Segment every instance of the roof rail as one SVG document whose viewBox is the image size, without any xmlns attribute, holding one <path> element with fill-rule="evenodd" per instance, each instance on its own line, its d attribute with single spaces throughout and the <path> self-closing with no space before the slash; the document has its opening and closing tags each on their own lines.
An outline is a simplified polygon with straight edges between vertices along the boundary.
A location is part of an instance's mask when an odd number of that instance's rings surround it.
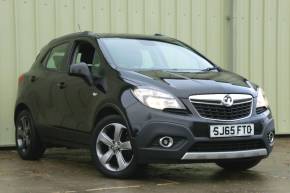
<svg viewBox="0 0 290 193">
<path fill-rule="evenodd" d="M 164 35 L 159 33 L 155 33 L 154 36 L 166 36 Z"/>
<path fill-rule="evenodd" d="M 88 34 L 88 35 L 92 33 L 91 31 L 82 31 L 79 33 L 87 34 Z"/>
</svg>

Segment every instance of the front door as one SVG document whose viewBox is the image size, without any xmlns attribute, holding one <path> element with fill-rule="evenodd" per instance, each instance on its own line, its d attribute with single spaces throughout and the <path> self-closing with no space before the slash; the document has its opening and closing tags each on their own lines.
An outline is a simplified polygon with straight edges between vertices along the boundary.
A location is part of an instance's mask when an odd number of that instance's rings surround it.
<svg viewBox="0 0 290 193">
<path fill-rule="evenodd" d="M 95 118 L 95 111 L 97 106 L 100 105 L 100 99 L 104 97 L 104 92 L 95 85 L 90 85 L 84 78 L 76 76 L 69 75 L 63 80 L 67 86 L 64 90 L 64 95 L 65 103 L 67 108 L 63 115 L 62 114 L 63 119 L 61 125 L 63 127 L 79 133 L 79 137 L 83 133 L 88 133 L 91 131 L 94 118 Z M 95 45 L 91 42 L 83 40 L 76 40 L 74 44 L 73 49 L 72 55 L 70 63 L 86 63 L 89 67 L 91 71 L 93 78 L 96 79 L 99 75 L 102 68 L 99 55 L 96 50 Z"/>
</svg>

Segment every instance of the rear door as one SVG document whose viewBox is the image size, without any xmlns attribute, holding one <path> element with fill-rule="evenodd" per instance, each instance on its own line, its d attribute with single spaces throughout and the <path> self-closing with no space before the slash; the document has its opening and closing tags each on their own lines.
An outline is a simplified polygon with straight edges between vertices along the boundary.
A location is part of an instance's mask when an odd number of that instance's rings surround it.
<svg viewBox="0 0 290 193">
<path fill-rule="evenodd" d="M 56 45 L 51 49 L 44 62 L 43 61 L 44 68 L 42 76 L 43 78 L 39 80 L 41 83 L 41 91 L 39 94 L 40 98 L 39 103 L 39 108 L 42 113 L 41 125 L 42 125 L 41 133 L 44 137 L 51 138 L 55 138 L 56 133 L 55 132 L 56 128 L 60 127 L 63 120 L 62 113 L 66 105 L 61 102 L 63 95 L 63 90 L 66 86 L 64 83 L 63 79 L 68 73 L 68 52 L 71 47 L 71 42 L 64 42 Z"/>
</svg>

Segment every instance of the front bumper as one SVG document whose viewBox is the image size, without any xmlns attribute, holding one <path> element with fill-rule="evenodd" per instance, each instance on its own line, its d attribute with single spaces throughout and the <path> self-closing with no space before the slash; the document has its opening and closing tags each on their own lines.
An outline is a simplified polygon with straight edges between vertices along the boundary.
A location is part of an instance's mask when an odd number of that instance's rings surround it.
<svg viewBox="0 0 290 193">
<path fill-rule="evenodd" d="M 204 119 L 194 114 L 178 114 L 151 109 L 136 101 L 125 108 L 126 113 L 132 132 L 134 145 L 136 149 L 139 163 L 162 163 L 195 162 L 214 162 L 218 160 L 229 159 L 256 158 L 266 158 L 271 152 L 274 145 L 269 143 L 267 135 L 270 131 L 275 131 L 274 122 L 270 111 L 268 110 L 260 114 L 254 114 L 250 117 L 242 120 L 229 122 Z M 255 135 L 244 137 L 220 138 L 209 138 L 209 126 L 217 124 L 242 124 L 244 123 L 253 123 L 255 127 Z M 174 140 L 174 145 L 170 148 L 164 148 L 159 145 L 158 140 L 164 136 L 171 136 Z"/>
</svg>

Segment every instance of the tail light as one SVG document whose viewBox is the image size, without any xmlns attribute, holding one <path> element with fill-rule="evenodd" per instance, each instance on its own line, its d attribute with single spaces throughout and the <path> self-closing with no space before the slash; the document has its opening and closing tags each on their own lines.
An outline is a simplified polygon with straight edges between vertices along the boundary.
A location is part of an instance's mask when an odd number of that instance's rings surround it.
<svg viewBox="0 0 290 193">
<path fill-rule="evenodd" d="M 18 84 L 22 83 L 24 81 L 25 75 L 23 74 L 21 74 L 18 79 Z"/>
</svg>

